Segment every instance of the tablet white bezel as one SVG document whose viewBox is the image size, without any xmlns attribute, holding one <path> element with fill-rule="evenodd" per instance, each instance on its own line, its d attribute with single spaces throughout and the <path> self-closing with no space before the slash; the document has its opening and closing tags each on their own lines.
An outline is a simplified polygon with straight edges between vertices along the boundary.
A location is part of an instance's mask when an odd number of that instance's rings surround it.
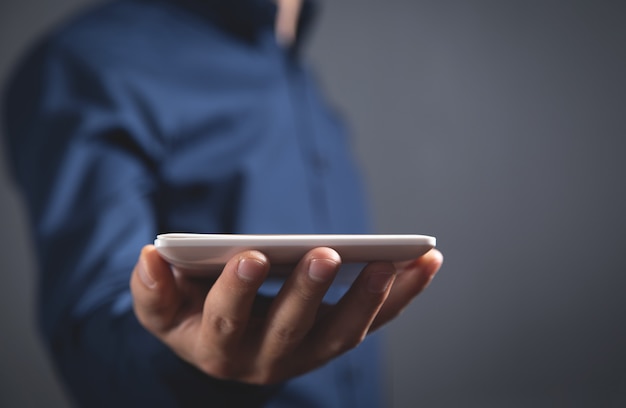
<svg viewBox="0 0 626 408">
<path fill-rule="evenodd" d="M 169 233 L 158 235 L 154 242 L 156 248 L 163 258 L 171 264 L 196 274 L 220 271 L 231 257 L 245 250 L 257 250 L 265 254 L 272 265 L 292 265 L 298 262 L 305 253 L 316 247 L 330 247 L 338 252 L 344 263 L 365 263 L 375 261 L 403 261 L 417 258 L 436 246 L 436 238 L 425 235 L 403 234 L 386 235 L 378 234 L 265 234 L 252 235 L 246 234 L 207 234 Z"/>
</svg>

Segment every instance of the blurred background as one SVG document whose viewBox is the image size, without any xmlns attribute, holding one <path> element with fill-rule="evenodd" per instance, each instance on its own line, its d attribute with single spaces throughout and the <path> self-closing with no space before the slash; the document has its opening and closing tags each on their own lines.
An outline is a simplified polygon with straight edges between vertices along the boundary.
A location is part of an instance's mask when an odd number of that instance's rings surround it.
<svg viewBox="0 0 626 408">
<path fill-rule="evenodd" d="M 586 1 L 388 0 L 326 0 L 308 51 L 324 86 L 354 129 L 354 145 L 369 185 L 378 232 L 435 234 L 446 259 L 443 269 L 426 292 L 387 329 L 389 407 L 626 407 L 626 3 L 621 0 Z M 0 407 L 68 407 L 68 401 L 49 364 L 34 327 L 34 263 L 22 203 L 7 175 L 4 156 L 0 168 Z M 0 4 L 0 80 L 4 81 L 11 66 L 32 40 L 93 0 L 14 0 Z"/>
</svg>

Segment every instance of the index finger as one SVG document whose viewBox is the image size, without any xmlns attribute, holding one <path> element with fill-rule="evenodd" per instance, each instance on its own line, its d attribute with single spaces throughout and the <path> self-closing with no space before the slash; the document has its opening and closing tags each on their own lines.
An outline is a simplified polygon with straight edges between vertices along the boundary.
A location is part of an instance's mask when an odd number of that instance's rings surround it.
<svg viewBox="0 0 626 408">
<path fill-rule="evenodd" d="M 256 295 L 259 288 L 267 276 L 269 268 L 269 263 L 265 255 L 257 251 L 246 251 L 232 258 L 226 265 L 223 271 L 207 295 L 204 304 L 201 328 L 202 342 L 208 350 L 214 350 L 220 353 L 226 352 L 237 347 L 241 338 L 247 327 Z"/>
</svg>

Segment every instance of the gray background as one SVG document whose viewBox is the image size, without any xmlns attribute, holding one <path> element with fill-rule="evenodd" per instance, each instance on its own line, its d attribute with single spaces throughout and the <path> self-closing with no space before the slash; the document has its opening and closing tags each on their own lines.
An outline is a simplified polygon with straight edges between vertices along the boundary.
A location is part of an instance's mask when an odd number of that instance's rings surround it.
<svg viewBox="0 0 626 408">
<path fill-rule="evenodd" d="M 430 288 L 388 329 L 390 407 L 626 407 L 626 269 L 624 261 L 626 190 L 626 4 L 622 1 L 504 1 L 328 0 L 309 51 L 327 91 L 353 125 L 355 147 L 367 177 L 379 232 L 415 232 L 436 235 L 447 260 Z M 33 317 L 34 270 L 22 206 L 2 167 L 0 187 L 0 407 L 65 407 L 67 403 L 37 338 Z M 34 37 L 88 0 L 16 0 L 2 3 L 0 11 L 0 79 L 4 79 L 15 58 Z"/>
</svg>

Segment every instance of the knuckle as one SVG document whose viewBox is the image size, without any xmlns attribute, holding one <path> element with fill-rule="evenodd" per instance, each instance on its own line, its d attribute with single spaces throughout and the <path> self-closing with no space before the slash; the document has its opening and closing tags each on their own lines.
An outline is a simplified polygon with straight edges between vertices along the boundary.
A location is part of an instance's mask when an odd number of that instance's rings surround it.
<svg viewBox="0 0 626 408">
<path fill-rule="evenodd" d="M 298 342 L 305 336 L 307 331 L 305 329 L 295 326 L 278 326 L 276 325 L 271 327 L 270 331 L 275 340 L 282 344 L 290 344 Z"/>
<path fill-rule="evenodd" d="M 207 318 L 208 322 L 208 329 L 214 333 L 224 336 L 235 334 L 241 330 L 245 323 L 240 319 L 235 317 L 231 317 L 214 315 Z"/>
<path fill-rule="evenodd" d="M 208 359 L 203 361 L 198 364 L 198 368 L 205 373 L 213 377 L 224 380 L 234 380 L 238 378 L 238 373 L 231 362 L 227 360 L 221 359 Z"/>
<path fill-rule="evenodd" d="M 344 337 L 342 338 L 338 338 L 328 343 L 328 349 L 332 355 L 336 356 L 344 353 L 355 348 L 362 343 L 367 333 L 358 333 L 353 335 Z"/>
<path fill-rule="evenodd" d="M 198 364 L 198 368 L 205 373 L 217 379 L 228 381 L 235 381 L 259 385 L 270 385 L 278 383 L 285 379 L 279 375 L 279 371 L 272 367 L 266 367 L 263 369 L 252 366 L 242 365 L 228 359 L 215 359 L 208 359 Z"/>
<path fill-rule="evenodd" d="M 251 376 L 248 380 L 248 382 L 259 385 L 270 385 L 278 383 L 282 381 L 282 378 L 275 373 L 274 371 L 270 370 L 264 370 L 259 372 L 258 372 Z"/>
<path fill-rule="evenodd" d="M 150 332 L 156 335 L 158 335 L 168 330 L 171 325 L 171 318 L 170 318 L 160 311 L 155 312 L 154 310 L 147 311 L 143 308 L 134 305 L 134 312 L 137 319 L 142 326 Z"/>
<path fill-rule="evenodd" d="M 297 294 L 298 298 L 305 302 L 310 302 L 314 301 L 320 297 L 320 291 L 308 284 L 299 284 L 301 285 L 296 285 L 294 289 L 296 294 Z"/>
</svg>

